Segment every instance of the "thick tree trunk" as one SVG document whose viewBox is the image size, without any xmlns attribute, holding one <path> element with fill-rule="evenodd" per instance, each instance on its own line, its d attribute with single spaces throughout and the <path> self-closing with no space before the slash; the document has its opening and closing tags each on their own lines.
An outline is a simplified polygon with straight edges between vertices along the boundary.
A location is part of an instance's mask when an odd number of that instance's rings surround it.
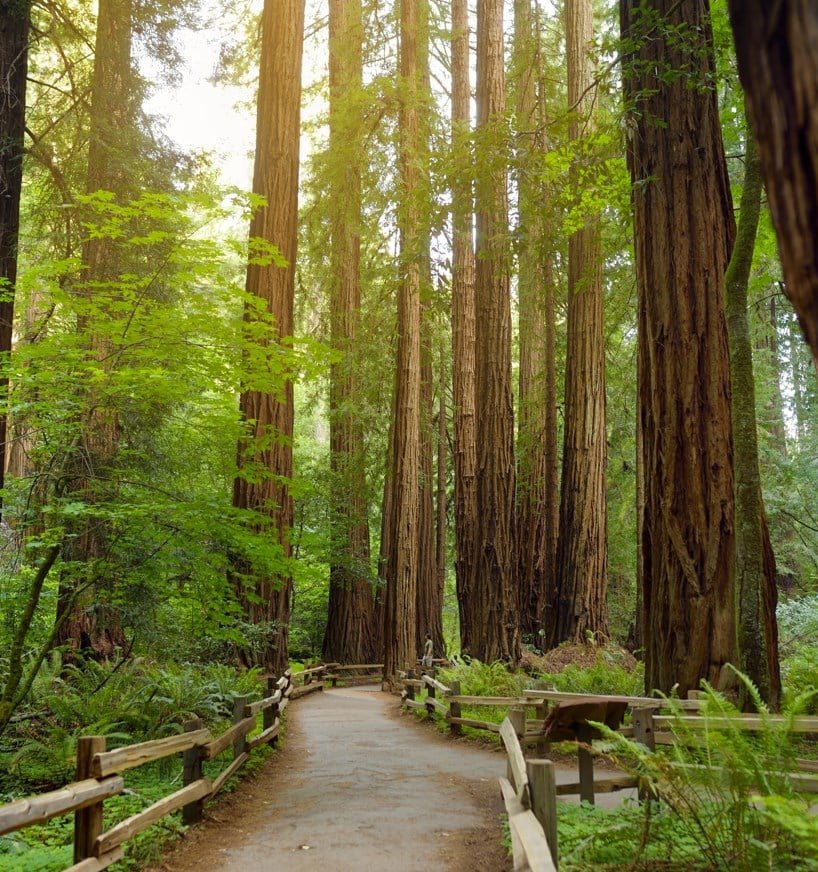
<svg viewBox="0 0 818 872">
<path fill-rule="evenodd" d="M 106 190 L 122 200 L 132 192 L 133 182 L 129 168 L 135 120 L 131 60 L 133 13 L 131 0 L 99 0 L 91 99 L 90 131 L 86 188 L 88 193 Z M 110 551 L 110 528 L 99 518 L 87 515 L 66 553 L 69 560 L 83 569 L 64 573 L 60 580 L 56 618 L 59 627 L 55 644 L 66 647 L 66 660 L 78 649 L 106 658 L 117 649 L 128 648 L 119 611 L 111 605 L 117 581 L 105 563 Z M 106 392 L 105 380 L 97 380 L 84 398 L 86 411 L 80 424 L 82 434 L 73 465 L 73 488 L 88 506 L 105 501 L 107 485 L 101 484 L 109 477 L 118 452 L 120 433 L 119 415 Z M 95 297 L 95 303 L 111 320 L 116 318 L 117 287 L 123 267 L 123 251 L 110 236 L 87 237 L 83 245 L 82 295 Z M 78 329 L 87 333 L 88 356 L 107 374 L 113 365 L 112 342 L 105 332 L 97 332 L 88 315 L 78 318 Z M 90 580 L 94 582 L 81 596 L 73 597 L 74 589 Z"/>
<path fill-rule="evenodd" d="M 503 157 L 505 98 L 502 0 L 482 0 L 478 7 L 477 70 L 477 118 L 481 136 L 493 144 L 485 178 L 477 185 L 476 373 L 478 538 L 479 562 L 473 594 L 476 622 L 472 629 L 471 654 L 485 662 L 519 659 L 520 645 L 517 616 L 515 511 L 514 422 L 511 375 L 511 325 L 509 280 L 508 206 L 506 184 L 506 161 Z"/>
<path fill-rule="evenodd" d="M 442 619 L 442 602 L 438 588 L 437 547 L 434 468 L 435 452 L 433 423 L 434 413 L 434 393 L 432 355 L 432 339 L 429 306 L 422 305 L 421 346 L 421 360 L 420 484 L 419 501 L 416 645 L 418 652 L 422 652 L 426 634 L 431 634 L 435 651 L 441 651 L 443 646 Z"/>
<path fill-rule="evenodd" d="M 738 663 L 734 569 L 735 545 L 729 375 L 724 307 L 724 278 L 734 233 L 733 213 L 713 82 L 714 74 L 708 2 L 696 0 L 681 4 L 668 0 L 653 0 L 647 8 L 637 0 L 621 0 L 622 35 L 634 48 L 624 71 L 625 96 L 635 108 L 629 120 L 628 162 L 632 178 L 638 294 L 638 330 L 639 418 L 645 502 L 641 519 L 646 685 L 668 693 L 676 683 L 681 697 L 705 679 L 722 688 L 732 685 L 734 677 L 725 665 Z M 660 27 L 650 27 L 655 15 L 662 21 Z"/>
<path fill-rule="evenodd" d="M 556 404 L 554 369 L 554 290 L 550 255 L 546 249 L 544 218 L 547 193 L 539 177 L 540 158 L 545 151 L 544 94 L 537 94 L 539 63 L 538 40 L 534 34 L 530 0 L 515 0 L 513 72 L 516 97 L 519 236 L 518 274 L 519 324 L 519 401 L 517 455 L 517 527 L 519 552 L 518 605 L 521 632 L 540 648 L 544 643 L 541 634 L 549 593 L 554 587 L 558 515 L 558 492 Z"/>
<path fill-rule="evenodd" d="M 442 353 L 438 383 L 439 396 L 438 417 L 437 462 L 436 538 L 436 564 L 437 576 L 436 583 L 438 603 L 439 627 L 440 637 L 436 640 L 433 635 L 434 649 L 436 656 L 444 657 L 446 653 L 445 638 L 443 634 L 442 616 L 444 600 L 447 554 L 447 421 L 446 398 L 446 375 Z"/>
<path fill-rule="evenodd" d="M 776 232 L 785 281 L 785 292 L 792 302 L 813 354 L 814 361 L 818 361 L 818 246 L 814 243 L 818 222 L 818 50 L 818 7 L 813 0 L 793 0 L 783 3 L 772 0 L 729 0 L 728 4 L 734 36 L 740 80 L 746 95 L 750 119 L 756 138 L 766 192 Z"/>
<path fill-rule="evenodd" d="M 369 575 L 370 549 L 362 426 L 353 406 L 357 399 L 357 387 L 355 347 L 360 305 L 360 259 L 362 120 L 359 95 L 362 79 L 362 16 L 360 0 L 331 0 L 329 9 L 330 137 L 329 149 L 333 167 L 332 189 L 329 198 L 331 216 L 332 262 L 331 315 L 332 346 L 343 356 L 331 369 L 330 412 L 331 467 L 333 482 L 332 520 L 335 555 L 331 568 L 327 625 L 323 645 L 324 659 L 346 663 L 373 662 L 373 598 Z"/>
<path fill-rule="evenodd" d="M 603 296 L 601 273 L 601 235 L 598 217 L 591 217 L 569 240 L 568 291 L 568 337 L 565 388 L 565 420 L 559 538 L 557 564 L 557 592 L 553 623 L 548 626 L 551 647 L 564 641 L 585 642 L 594 634 L 608 635 L 607 588 L 607 517 L 606 484 L 607 450 L 605 380 L 605 350 Z M 590 0 L 567 0 L 566 23 L 568 69 L 568 101 L 573 113 L 569 134 L 576 143 L 593 127 L 594 73 L 590 52 L 593 46 L 593 6 Z M 577 170 L 572 171 L 573 182 L 578 188 L 580 181 Z"/>
<path fill-rule="evenodd" d="M 403 278 L 398 291 L 398 344 L 395 395 L 394 449 L 392 475 L 392 513 L 391 550 L 388 563 L 385 632 L 384 682 L 389 686 L 394 686 L 398 671 L 414 667 L 416 656 L 416 592 L 418 563 L 421 375 L 421 288 L 423 268 L 422 245 L 424 237 L 419 207 L 421 181 L 419 156 L 422 150 L 419 120 L 419 101 L 421 90 L 418 59 L 419 0 L 400 0 L 400 163 L 402 202 L 399 216 Z"/>
<path fill-rule="evenodd" d="M 452 275 L 452 330 L 455 509 L 456 583 L 459 612 L 461 649 L 462 653 L 472 653 L 478 618 L 475 607 L 478 533 L 475 385 L 475 334 L 476 330 L 475 259 L 472 237 L 473 207 L 472 185 L 468 175 L 455 173 L 452 182 L 453 264 Z M 468 146 L 470 124 L 469 29 L 467 0 L 452 0 L 452 146 L 455 153 L 462 156 L 457 165 L 466 167 L 471 163 Z"/>
<path fill-rule="evenodd" d="M 302 44 L 304 28 L 304 0 L 266 0 L 262 16 L 262 37 L 253 192 L 263 196 L 267 204 L 255 212 L 250 227 L 250 238 L 261 238 L 276 246 L 286 260 L 286 266 L 248 264 L 246 292 L 262 299 L 276 326 L 270 342 L 277 342 L 293 334 L 293 305 L 297 231 Z M 240 410 L 249 432 L 238 448 L 239 473 L 234 481 L 233 506 L 256 511 L 268 519 L 258 529 L 276 540 L 285 558 L 291 557 L 290 533 L 294 511 L 288 483 L 292 477 L 293 385 L 288 379 L 279 394 L 246 387 L 241 393 Z M 288 627 L 291 607 L 292 579 L 286 576 L 259 577 L 250 567 L 237 565 L 238 595 L 250 623 L 271 623 L 275 627 L 258 659 L 269 671 L 280 672 L 288 667 Z"/>
<path fill-rule="evenodd" d="M 774 605 L 777 596 L 775 559 L 769 539 L 762 495 L 758 451 L 752 344 L 747 309 L 747 294 L 761 204 L 762 186 L 761 173 L 753 137 L 748 129 L 746 140 L 745 175 L 735 244 L 725 276 L 725 295 L 730 361 L 735 483 L 736 567 L 739 612 L 738 619 L 741 667 L 754 683 L 765 700 L 777 709 L 781 690 L 777 643 L 777 627 Z M 773 607 L 772 613 L 765 606 L 771 595 Z"/>
<path fill-rule="evenodd" d="M 0 361 L 5 361 L 11 352 L 13 329 L 15 288 L 17 276 L 18 242 L 23 165 L 26 90 L 30 17 L 30 0 L 0 0 Z M 7 446 L 8 415 L 7 402 L 8 379 L 4 377 L 0 379 L 0 490 L 3 486 L 8 453 Z M 0 494 L 0 511 L 2 508 L 2 494 Z"/>
</svg>

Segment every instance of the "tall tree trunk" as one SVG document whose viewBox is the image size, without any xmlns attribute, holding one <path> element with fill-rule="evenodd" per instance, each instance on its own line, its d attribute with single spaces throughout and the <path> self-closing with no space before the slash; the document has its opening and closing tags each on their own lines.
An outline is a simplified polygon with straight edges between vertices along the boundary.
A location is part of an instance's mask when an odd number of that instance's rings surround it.
<svg viewBox="0 0 818 872">
<path fill-rule="evenodd" d="M 517 616 L 515 514 L 514 421 L 511 375 L 511 324 L 509 282 L 508 209 L 506 182 L 506 161 L 503 148 L 505 97 L 502 0 L 482 0 L 478 6 L 477 39 L 477 119 L 481 137 L 492 146 L 486 174 L 477 185 L 476 373 L 478 534 L 479 562 L 473 594 L 476 622 L 472 629 L 471 654 L 485 662 L 519 659 L 520 645 Z"/>
<path fill-rule="evenodd" d="M 433 425 L 434 411 L 434 395 L 432 349 L 432 329 L 429 306 L 421 305 L 421 410 L 420 433 L 420 486 L 419 501 L 416 645 L 419 652 L 423 650 L 426 632 L 432 636 L 435 651 L 441 651 L 443 646 L 442 617 L 442 601 L 438 592 L 437 543 L 435 520 L 434 435 Z M 424 254 L 428 254 L 428 234 L 424 246 Z"/>
<path fill-rule="evenodd" d="M 17 277 L 18 243 L 23 164 L 29 29 L 30 25 L 30 0 L 0 0 L 0 362 L 5 362 L 11 352 L 13 329 L 15 288 Z M 0 491 L 3 486 L 8 453 L 7 446 L 8 414 L 7 403 L 8 380 L 5 376 L 0 379 Z M 2 493 L 0 493 L 0 510 L 2 510 Z"/>
<path fill-rule="evenodd" d="M 818 362 L 818 247 L 815 243 L 815 229 L 818 225 L 818 54 L 818 7 L 813 0 L 792 0 L 782 3 L 771 0 L 728 0 L 740 79 L 746 95 L 750 118 L 757 142 L 762 173 L 777 238 L 785 281 L 785 292 L 794 305 L 814 358 Z"/>
<path fill-rule="evenodd" d="M 426 632 L 431 634 L 435 651 L 443 649 L 442 602 L 438 592 L 437 547 L 435 524 L 434 437 L 433 419 L 434 413 L 433 330 L 431 255 L 431 231 L 430 227 L 432 208 L 429 185 L 430 143 L 431 127 L 430 109 L 432 102 L 429 61 L 429 12 L 428 1 L 420 5 L 417 40 L 418 44 L 418 74 L 420 90 L 418 110 L 419 150 L 418 160 L 421 167 L 422 177 L 418 192 L 422 199 L 419 208 L 419 219 L 421 223 L 423 268 L 421 317 L 421 365 L 420 484 L 416 640 L 418 653 L 423 650 Z"/>
<path fill-rule="evenodd" d="M 360 305 L 360 260 L 362 117 L 359 94 L 362 82 L 362 13 L 360 0 L 331 0 L 329 9 L 330 137 L 329 149 L 333 167 L 332 188 L 329 199 L 331 213 L 332 259 L 331 319 L 332 345 L 343 357 L 331 367 L 330 406 L 331 467 L 333 480 L 332 520 L 335 555 L 330 571 L 328 618 L 323 645 L 323 658 L 344 663 L 366 663 L 373 659 L 373 599 L 369 576 L 370 550 L 362 427 L 354 408 L 357 397 L 357 384 L 355 347 Z"/>
<path fill-rule="evenodd" d="M 607 586 L 607 507 L 606 482 L 607 448 L 605 385 L 605 350 L 603 296 L 601 276 L 601 234 L 598 216 L 593 216 L 569 238 L 568 290 L 568 337 L 565 388 L 565 419 L 557 574 L 557 600 L 554 607 L 554 623 L 548 627 L 551 646 L 564 641 L 583 642 L 592 634 L 608 635 Z M 571 140 L 578 143 L 593 126 L 594 72 L 590 53 L 593 45 L 593 4 L 588 0 L 566 0 L 566 28 L 568 71 L 568 102 L 573 113 L 569 133 Z M 572 180 L 577 189 L 582 184 L 577 168 L 572 168 Z"/>
<path fill-rule="evenodd" d="M 250 238 L 261 238 L 276 246 L 286 260 L 286 266 L 248 264 L 246 292 L 263 300 L 275 326 L 269 342 L 279 342 L 293 333 L 293 307 L 297 230 L 302 49 L 304 28 L 304 0 L 264 0 L 253 192 L 262 195 L 267 203 L 252 215 Z M 259 525 L 259 531 L 279 542 L 284 558 L 291 556 L 290 533 L 294 513 L 288 481 L 292 478 L 293 384 L 288 378 L 279 394 L 248 387 L 241 392 L 240 409 L 248 433 L 238 446 L 238 474 L 234 482 L 233 505 L 238 508 L 254 510 L 267 519 Z M 239 596 L 249 622 L 275 624 L 257 660 L 270 671 L 280 672 L 288 667 L 288 629 L 293 581 L 285 575 L 262 577 L 241 562 L 235 568 Z M 252 307 L 247 307 L 246 318 L 252 318 Z"/>
<path fill-rule="evenodd" d="M 107 191 L 121 201 L 132 192 L 133 182 L 129 168 L 135 120 L 131 57 L 133 18 L 132 0 L 99 0 L 91 97 L 90 129 L 86 187 L 88 193 Z M 92 514 L 88 514 L 66 552 L 69 560 L 81 569 L 64 572 L 60 580 L 56 618 L 59 627 L 55 644 L 66 647 L 66 659 L 71 659 L 73 650 L 82 649 L 106 657 L 127 646 L 119 612 L 110 603 L 117 583 L 104 563 L 110 552 L 110 527 Z M 74 489 L 88 506 L 105 501 L 106 481 L 117 456 L 120 437 L 119 415 L 106 394 L 106 380 L 97 380 L 84 398 L 86 410 L 81 421 L 81 440 L 73 465 Z M 110 319 L 116 318 L 117 285 L 125 269 L 123 249 L 108 235 L 92 235 L 83 242 L 82 295 L 95 297 L 94 305 Z M 106 375 L 112 366 L 112 343 L 105 331 L 99 332 L 88 315 L 78 318 L 78 328 L 89 335 L 83 337 L 90 357 Z M 81 596 L 73 597 L 75 588 L 89 581 L 95 582 Z"/>
<path fill-rule="evenodd" d="M 778 639 L 775 605 L 777 597 L 775 561 L 765 517 L 759 464 L 752 347 L 747 308 L 748 287 L 761 204 L 762 186 L 761 173 L 753 135 L 748 129 L 746 137 L 745 175 L 735 244 L 725 276 L 725 295 L 730 361 L 735 483 L 736 581 L 738 592 L 738 620 L 741 667 L 754 683 L 765 700 L 777 709 L 781 688 L 777 645 Z"/>
<path fill-rule="evenodd" d="M 548 597 L 554 586 L 558 516 L 557 438 L 554 351 L 555 339 L 553 272 L 545 236 L 544 215 L 547 193 L 539 177 L 540 159 L 545 150 L 544 93 L 537 94 L 540 63 L 538 36 L 534 33 L 530 0 L 515 0 L 513 72 L 516 97 L 519 235 L 518 276 L 519 319 L 519 402 L 517 456 L 517 523 L 519 560 L 518 605 L 521 631 L 540 647 L 544 644 L 541 634 Z"/>
<path fill-rule="evenodd" d="M 396 375 L 392 481 L 393 497 L 391 541 L 392 547 L 388 563 L 385 634 L 384 680 L 388 687 L 394 685 L 398 671 L 414 667 L 416 656 L 416 591 L 418 562 L 421 374 L 421 288 L 423 267 L 422 246 L 424 236 L 419 208 L 421 195 L 420 154 L 422 149 L 419 116 L 421 88 L 418 59 L 419 0 L 400 0 L 400 164 L 402 200 L 399 216 L 403 278 L 398 291 L 398 345 Z"/>
<path fill-rule="evenodd" d="M 446 392 L 447 386 L 446 371 L 443 364 L 444 354 L 440 353 L 440 370 L 438 382 L 438 427 L 437 450 L 437 488 L 436 521 L 437 544 L 436 549 L 436 562 L 437 576 L 436 581 L 438 608 L 437 613 L 440 617 L 440 638 L 436 641 L 433 636 L 434 649 L 437 655 L 443 657 L 446 652 L 445 638 L 443 634 L 442 618 L 446 573 L 447 551 L 447 425 Z"/>
<path fill-rule="evenodd" d="M 455 170 L 452 177 L 453 266 L 452 271 L 452 330 L 453 388 L 456 584 L 460 624 L 461 652 L 471 654 L 478 620 L 476 609 L 476 575 L 479 557 L 477 549 L 478 536 L 475 369 L 476 302 L 475 297 L 475 256 L 472 237 L 473 197 L 470 176 Z M 471 161 L 467 151 L 470 131 L 469 31 L 467 0 L 452 0 L 452 147 L 459 167 L 469 166 Z"/>
<path fill-rule="evenodd" d="M 715 93 L 712 41 L 707 0 L 691 0 L 683 5 L 669 0 L 652 0 L 647 9 L 641 0 L 621 0 L 622 35 L 634 49 L 624 71 L 625 96 L 633 106 L 627 156 L 633 184 L 638 307 L 639 421 L 645 501 L 641 520 L 646 686 L 668 692 L 676 683 L 681 697 L 705 679 L 723 689 L 734 681 L 725 664 L 738 662 L 735 605 L 735 546 L 729 373 L 724 305 L 724 278 L 734 235 L 734 220 Z M 662 26 L 650 26 L 657 16 Z"/>
</svg>

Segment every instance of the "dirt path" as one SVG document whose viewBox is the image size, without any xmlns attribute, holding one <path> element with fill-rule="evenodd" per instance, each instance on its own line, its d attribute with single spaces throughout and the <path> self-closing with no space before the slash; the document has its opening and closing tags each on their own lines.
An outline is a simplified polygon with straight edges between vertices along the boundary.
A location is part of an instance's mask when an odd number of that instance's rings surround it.
<svg viewBox="0 0 818 872">
<path fill-rule="evenodd" d="M 206 812 L 206 824 L 190 831 L 161 867 L 168 872 L 283 870 L 287 872 L 410 872 L 437 869 L 453 872 L 502 872 L 512 867 L 500 843 L 502 808 L 496 778 L 505 772 L 505 755 L 447 739 L 397 709 L 396 698 L 368 688 L 327 690 L 300 700 L 289 708 L 285 746 L 256 779 L 249 780 Z"/>
</svg>

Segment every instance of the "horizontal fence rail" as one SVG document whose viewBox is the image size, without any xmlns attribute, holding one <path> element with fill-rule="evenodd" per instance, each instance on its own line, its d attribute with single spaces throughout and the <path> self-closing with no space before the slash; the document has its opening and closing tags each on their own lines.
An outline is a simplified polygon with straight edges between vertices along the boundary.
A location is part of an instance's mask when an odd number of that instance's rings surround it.
<svg viewBox="0 0 818 872">
<path fill-rule="evenodd" d="M 0 805 L 0 836 L 69 813 L 75 814 L 74 863 L 67 872 L 97 872 L 124 858 L 123 844 L 170 813 L 182 808 L 182 822 L 188 825 L 201 821 L 204 803 L 213 798 L 244 765 L 254 749 L 278 740 L 282 714 L 291 700 L 323 689 L 326 681 L 335 686 L 340 678 L 365 676 L 382 671 L 383 664 L 350 664 L 328 663 L 312 666 L 296 673 L 288 669 L 281 677 L 268 677 L 266 697 L 250 703 L 244 695 L 235 699 L 231 727 L 215 738 L 198 718 L 183 723 L 184 732 L 173 736 L 107 750 L 105 737 L 82 737 L 78 740 L 76 781 L 57 790 Z M 179 753 L 183 756 L 183 787 L 104 832 L 102 815 L 104 800 L 124 792 L 126 785 L 121 773 Z M 231 749 L 233 760 L 213 779 L 202 775 L 203 762 L 212 761 Z M 258 727 L 258 715 L 262 716 L 261 733 L 248 737 Z"/>
<path fill-rule="evenodd" d="M 186 722 L 182 734 L 108 750 L 105 737 L 89 736 L 78 738 L 76 781 L 62 788 L 0 806 L 0 836 L 58 816 L 73 813 L 75 817 L 74 840 L 74 865 L 68 867 L 69 872 L 97 872 L 124 858 L 123 844 L 173 811 L 183 809 L 183 823 L 190 824 L 201 820 L 204 801 L 212 799 L 249 758 L 251 749 L 278 739 L 281 713 L 294 689 L 291 671 L 287 670 L 281 678 L 268 678 L 268 697 L 250 704 L 245 697 L 237 697 L 234 703 L 233 724 L 222 736 L 214 737 L 199 719 Z M 183 754 L 183 787 L 107 830 L 103 830 L 103 805 L 105 800 L 125 791 L 123 772 L 178 754 Z M 229 749 L 233 749 L 233 759 L 217 777 L 213 779 L 202 775 L 202 762 L 213 760 Z M 257 716 L 262 715 L 262 733 L 248 741 L 247 736 L 258 727 Z"/>
</svg>

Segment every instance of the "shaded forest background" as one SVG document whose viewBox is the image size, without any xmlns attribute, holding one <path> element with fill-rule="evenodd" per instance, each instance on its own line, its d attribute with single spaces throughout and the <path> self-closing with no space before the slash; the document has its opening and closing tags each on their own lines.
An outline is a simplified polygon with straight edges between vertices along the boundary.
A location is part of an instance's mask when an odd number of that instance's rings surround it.
<svg viewBox="0 0 818 872">
<path fill-rule="evenodd" d="M 482 3 L 480 22 L 466 4 L 330 2 L 329 11 L 290 0 L 261 9 L 170 4 L 161 0 L 25 3 L 3 2 L 2 61 L 17 72 L 27 52 L 27 77 L 5 96 L 3 125 L 19 125 L 22 147 L 3 152 L 5 179 L 20 178 L 19 234 L 12 213 L 2 215 L 4 382 L 7 387 L 0 598 L 0 727 L 25 698 L 41 665 L 58 649 L 64 662 L 133 656 L 283 667 L 291 657 L 385 662 L 387 677 L 414 660 L 428 630 L 437 652 L 516 661 L 524 649 L 541 652 L 565 640 L 648 648 L 648 686 L 728 681 L 661 648 L 674 628 L 650 624 L 640 577 L 644 540 L 637 507 L 650 506 L 656 469 L 638 461 L 639 415 L 686 390 L 685 381 L 649 382 L 638 339 L 651 315 L 639 304 L 672 280 L 641 272 L 647 248 L 661 235 L 667 252 L 707 250 L 720 295 L 733 244 L 733 202 L 741 229 L 752 154 L 726 3 L 677 5 Z M 758 234 L 749 249 L 746 301 L 763 506 L 760 518 L 774 552 L 783 640 L 809 673 L 818 665 L 818 519 L 814 504 L 818 410 L 814 364 L 787 296 L 766 195 L 761 194 Z M 247 113 L 258 103 L 253 193 L 225 186 L 214 156 L 182 152 L 145 108 L 156 89 L 171 93 L 186 71 L 179 46 L 205 25 L 224 39 L 214 81 L 241 91 Z M 674 126 L 652 100 L 658 94 L 696 114 L 711 100 L 713 142 L 724 142 L 723 177 L 666 219 L 633 207 L 661 174 L 658 160 L 639 173 L 639 148 Z M 732 481 L 721 482 L 730 518 L 705 528 L 702 567 L 724 569 L 729 662 L 759 646 L 764 624 L 736 621 L 770 592 L 736 593 Z M 727 336 L 720 296 L 708 296 L 726 355 L 699 359 L 693 385 L 722 404 L 701 401 L 705 429 L 671 433 L 700 458 L 719 440 L 732 460 Z M 705 500 L 693 485 L 675 496 L 701 515 Z M 768 549 L 738 544 L 738 561 L 752 552 L 769 570 Z M 692 187 L 707 175 L 688 167 L 679 171 Z"/>
</svg>

